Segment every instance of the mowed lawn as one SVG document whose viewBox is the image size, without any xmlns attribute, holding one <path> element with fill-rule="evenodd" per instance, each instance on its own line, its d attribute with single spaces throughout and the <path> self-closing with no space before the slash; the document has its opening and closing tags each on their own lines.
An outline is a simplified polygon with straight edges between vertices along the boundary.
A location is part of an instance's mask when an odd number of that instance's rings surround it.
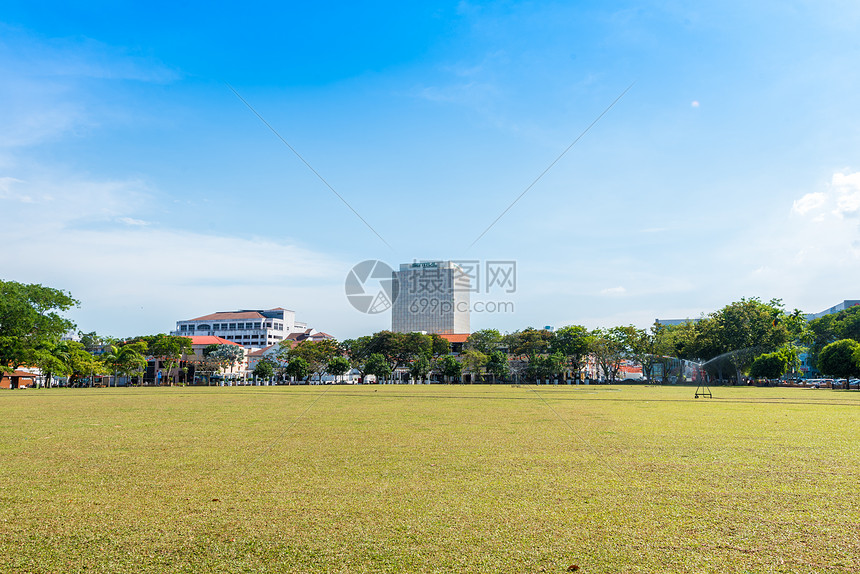
<svg viewBox="0 0 860 574">
<path fill-rule="evenodd" d="M 715 398 L 694 400 L 690 387 L 436 386 L 371 386 L 19 390 L 0 392 L 0 572 L 565 572 L 575 564 L 580 572 L 860 572 L 860 393 L 823 390 L 714 387 Z"/>
</svg>

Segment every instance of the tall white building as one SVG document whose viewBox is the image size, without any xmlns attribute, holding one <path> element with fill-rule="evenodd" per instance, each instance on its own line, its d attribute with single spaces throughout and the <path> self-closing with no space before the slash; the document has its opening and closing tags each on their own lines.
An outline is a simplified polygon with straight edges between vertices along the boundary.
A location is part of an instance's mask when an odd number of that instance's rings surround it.
<svg viewBox="0 0 860 574">
<path fill-rule="evenodd" d="M 250 348 L 258 348 L 276 344 L 289 337 L 290 334 L 307 331 L 307 324 L 295 322 L 295 312 L 281 308 L 265 310 L 243 310 L 228 312 L 219 312 L 187 320 L 177 321 L 176 328 L 171 334 L 176 335 L 216 336 Z"/>
<path fill-rule="evenodd" d="M 399 271 L 393 272 L 397 282 L 397 294 L 392 305 L 392 332 L 422 332 L 440 334 L 470 334 L 470 304 L 471 278 L 459 265 L 450 261 L 424 261 L 401 264 Z"/>
</svg>

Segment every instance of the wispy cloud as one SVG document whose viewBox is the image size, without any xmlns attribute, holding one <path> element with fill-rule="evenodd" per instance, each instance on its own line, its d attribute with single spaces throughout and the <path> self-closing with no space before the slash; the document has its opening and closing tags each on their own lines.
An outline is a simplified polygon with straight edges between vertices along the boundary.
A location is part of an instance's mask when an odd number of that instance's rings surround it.
<svg viewBox="0 0 860 574">
<path fill-rule="evenodd" d="M 615 286 L 617 287 L 606 288 L 600 291 L 600 295 L 613 296 L 620 296 L 626 294 L 627 290 L 622 286 Z"/>
<path fill-rule="evenodd" d="M 296 244 L 264 238 L 244 238 L 163 228 L 140 217 L 154 209 L 154 195 L 140 181 L 106 181 L 26 182 L 7 177 L 0 180 L 0 189 L 10 189 L 16 195 L 16 186 L 26 187 L 34 202 L 27 204 L 4 196 L 0 198 L 0 211 L 8 215 L 4 222 L 4 249 L 0 251 L 0 265 L 7 279 L 48 284 L 69 290 L 85 304 L 90 321 L 103 321 L 115 329 L 164 331 L 193 309 L 205 312 L 214 308 L 243 306 L 288 305 L 300 292 L 302 301 L 319 301 L 306 308 L 325 309 L 342 298 L 342 280 L 349 266 L 330 256 Z M 140 316 L 133 315 L 140 308 Z"/>
<path fill-rule="evenodd" d="M 739 294 L 784 298 L 788 304 L 812 312 L 846 298 L 860 279 L 860 231 L 855 217 L 860 206 L 860 172 L 841 172 L 833 175 L 830 182 L 820 190 L 807 193 L 794 201 L 788 217 L 776 210 L 772 217 L 763 217 L 758 225 L 750 228 L 723 247 L 718 264 L 722 267 L 734 266 L 737 272 L 723 275 L 725 281 L 737 283 Z"/>
<path fill-rule="evenodd" d="M 129 217 L 121 217 L 117 220 L 128 225 L 133 226 L 145 226 L 150 225 L 150 222 L 145 221 L 140 219 L 137 219 Z"/>
<path fill-rule="evenodd" d="M 93 79 L 116 82 L 169 83 L 181 78 L 178 72 L 151 58 L 134 54 L 123 48 L 110 46 L 88 38 L 40 38 L 23 30 L 0 24 L 0 35 L 4 40 L 0 45 L 0 74 L 3 78 L 4 89 L 0 93 L 0 148 L 11 149 L 32 146 L 70 134 L 92 129 L 99 124 L 100 118 L 112 111 L 104 108 L 104 102 L 94 90 Z"/>
<path fill-rule="evenodd" d="M 794 201 L 792 209 L 793 212 L 799 215 L 804 215 L 823 206 L 827 199 L 827 195 L 822 192 L 814 192 L 806 194 L 799 199 Z"/>
</svg>

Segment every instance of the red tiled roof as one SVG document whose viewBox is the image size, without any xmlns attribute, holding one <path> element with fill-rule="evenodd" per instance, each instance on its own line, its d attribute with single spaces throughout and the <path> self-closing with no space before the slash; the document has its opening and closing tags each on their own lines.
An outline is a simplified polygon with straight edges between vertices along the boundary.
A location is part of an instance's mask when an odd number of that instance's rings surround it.
<svg viewBox="0 0 860 574">
<path fill-rule="evenodd" d="M 466 333 L 467 334 L 439 334 L 440 337 L 447 340 L 451 343 L 462 343 L 466 342 L 470 334 Z"/>
<path fill-rule="evenodd" d="M 192 346 L 206 346 L 214 344 L 216 345 L 220 345 L 224 344 L 242 346 L 238 343 L 216 336 L 185 336 L 192 340 Z"/>
<path fill-rule="evenodd" d="M 263 355 L 272 348 L 277 346 L 277 344 L 273 344 L 263 348 L 253 351 L 248 354 L 249 357 L 254 356 L 261 356 Z"/>
<path fill-rule="evenodd" d="M 261 319 L 265 317 L 257 311 L 247 311 L 245 312 L 219 312 L 191 319 L 188 321 L 225 321 L 243 319 Z"/>
</svg>

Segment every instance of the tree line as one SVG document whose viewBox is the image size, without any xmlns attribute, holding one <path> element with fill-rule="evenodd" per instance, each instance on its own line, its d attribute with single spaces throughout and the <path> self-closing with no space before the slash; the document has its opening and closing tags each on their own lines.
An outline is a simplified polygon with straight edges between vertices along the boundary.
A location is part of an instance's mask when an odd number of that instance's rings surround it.
<svg viewBox="0 0 860 574">
<path fill-rule="evenodd" d="M 371 374 L 378 381 L 412 380 L 423 382 L 435 376 L 449 382 L 468 378 L 473 382 L 596 378 L 606 382 L 617 382 L 623 363 L 639 365 L 645 381 L 667 383 L 671 377 L 685 375 L 678 365 L 683 360 L 695 365 L 695 372 L 713 382 L 742 383 L 746 378 L 767 379 L 799 375 L 802 354 L 823 374 L 846 379 L 860 375 L 860 306 L 807 322 L 800 310 L 786 311 L 781 301 L 744 298 L 708 315 L 671 325 L 656 323 L 647 330 L 631 326 L 591 329 L 574 324 L 554 330 L 528 328 L 504 334 L 493 328 L 472 332 L 456 357 L 451 354 L 450 342 L 436 334 L 382 332 L 343 341 L 281 341 L 277 352 L 263 358 L 254 369 L 254 376 L 304 381 L 329 375 L 337 379 L 352 371 L 363 378 Z M 192 342 L 186 337 L 158 334 L 119 339 L 99 337 L 94 333 L 83 334 L 80 341 L 62 340 L 76 325 L 62 314 L 81 304 L 67 292 L 39 285 L 0 281 L 0 369 L 7 373 L 23 366 L 40 368 L 47 377 L 65 376 L 72 386 L 105 374 L 143 380 L 148 358 L 156 359 L 165 383 L 187 381 Z M 231 369 L 244 360 L 244 349 L 235 345 L 210 345 L 192 364 L 194 372 L 213 375 Z"/>
</svg>

